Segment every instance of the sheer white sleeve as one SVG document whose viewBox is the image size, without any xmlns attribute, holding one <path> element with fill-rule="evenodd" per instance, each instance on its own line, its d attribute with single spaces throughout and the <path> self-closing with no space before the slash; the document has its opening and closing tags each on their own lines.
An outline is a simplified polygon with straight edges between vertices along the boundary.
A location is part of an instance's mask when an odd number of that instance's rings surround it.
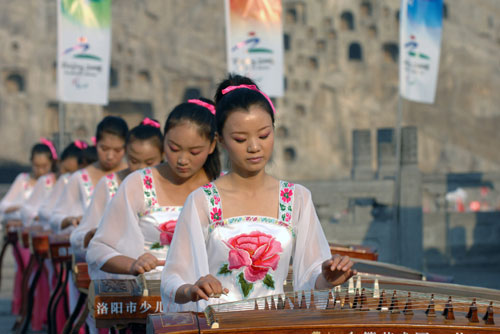
<svg viewBox="0 0 500 334">
<path fill-rule="evenodd" d="M 51 215 L 57 201 L 61 195 L 69 179 L 70 175 L 71 174 L 67 173 L 60 176 L 57 181 L 48 197 L 45 199 L 38 210 L 39 222 L 41 224 L 48 229 L 50 229 L 50 221 Z"/>
<path fill-rule="evenodd" d="M 103 177 L 97 184 L 93 192 L 91 203 L 85 212 L 79 225 L 71 232 L 70 241 L 75 254 L 81 254 L 85 253 L 84 242 L 85 235 L 92 229 L 97 228 L 98 224 L 102 217 L 106 206 L 111 198 L 108 189 L 106 177 Z"/>
<path fill-rule="evenodd" d="M 26 176 L 25 173 L 20 173 L 16 178 L 6 194 L 0 202 L 0 218 L 3 219 L 5 214 L 4 211 L 9 208 L 13 206 L 20 206 L 23 202 L 24 198 L 24 194 L 25 188 L 24 190 L 25 180 Z"/>
<path fill-rule="evenodd" d="M 81 198 L 82 194 L 80 189 L 81 177 L 79 172 L 74 172 L 70 178 L 61 195 L 58 199 L 51 214 L 50 223 L 55 233 L 69 232 L 72 229 L 69 227 L 64 230 L 61 230 L 61 224 L 65 217 L 75 217 L 82 216 L 84 212 L 83 199 Z"/>
<path fill-rule="evenodd" d="M 294 290 L 307 290 L 314 289 L 316 280 L 321 271 L 322 262 L 331 258 L 329 246 L 313 204 L 310 191 L 306 188 L 300 185 L 295 185 L 295 194 L 292 218 L 293 227 L 296 235 L 295 248 L 293 254 L 293 282 Z"/>
<path fill-rule="evenodd" d="M 167 256 L 166 263 L 163 270 L 161 280 L 161 296 L 165 312 L 196 311 L 201 311 L 208 305 L 206 301 L 200 301 L 197 303 L 175 304 L 175 295 L 178 288 L 185 284 L 193 284 L 201 277 L 209 274 L 209 267 L 206 246 L 209 218 L 205 195 L 201 188 L 189 195 L 185 203 L 182 211 L 178 219 L 172 241 Z"/>
<path fill-rule="evenodd" d="M 103 216 L 98 225 L 97 230 L 88 247 L 86 257 L 88 264 L 96 267 L 100 269 L 107 261 L 115 256 L 124 255 L 135 259 L 144 253 L 144 238 L 139 226 L 139 218 L 138 214 L 144 210 L 144 197 L 142 189 L 142 180 L 140 172 L 134 172 L 127 177 L 122 183 L 117 192 L 105 209 Z"/>
<path fill-rule="evenodd" d="M 50 194 L 53 188 L 53 184 L 54 174 L 50 173 L 40 177 L 37 181 L 35 185 L 32 193 L 28 199 L 23 204 L 20 210 L 21 218 L 25 226 L 31 225 L 38 214 L 38 210 L 40 206 L 43 202 Z"/>
</svg>

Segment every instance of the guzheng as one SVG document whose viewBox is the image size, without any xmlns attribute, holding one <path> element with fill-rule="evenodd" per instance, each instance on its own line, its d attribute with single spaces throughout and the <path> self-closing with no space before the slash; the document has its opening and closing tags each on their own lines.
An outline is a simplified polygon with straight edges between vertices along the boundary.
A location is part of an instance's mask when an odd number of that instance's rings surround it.
<svg viewBox="0 0 500 334">
<path fill-rule="evenodd" d="M 160 291 L 160 281 L 158 275 L 148 276 L 140 275 L 135 279 L 108 279 L 91 281 L 94 286 L 94 315 L 97 328 L 109 328 L 116 325 L 141 324 L 146 324 L 146 319 L 148 314 L 163 312 Z"/>
<path fill-rule="evenodd" d="M 500 291 L 445 283 L 438 283 L 370 275 L 357 276 L 352 282 L 331 290 L 294 292 L 237 302 L 210 305 L 203 313 L 167 313 L 148 316 L 147 333 L 284 333 L 347 334 L 455 334 L 500 333 L 500 326 L 495 323 L 495 316 L 500 310 Z"/>
</svg>

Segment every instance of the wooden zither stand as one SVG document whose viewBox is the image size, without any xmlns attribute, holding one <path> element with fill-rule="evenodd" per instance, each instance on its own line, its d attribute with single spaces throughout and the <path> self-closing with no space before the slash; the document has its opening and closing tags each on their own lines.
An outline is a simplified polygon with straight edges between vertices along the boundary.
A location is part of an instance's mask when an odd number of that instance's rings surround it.
<svg viewBox="0 0 500 334">
<path fill-rule="evenodd" d="M 284 294 L 236 302 L 211 305 L 202 313 L 168 313 L 148 315 L 147 332 L 156 334 L 167 333 L 289 333 L 342 334 L 461 334 L 500 333 L 500 327 L 495 321 L 495 316 L 500 310 L 500 291 L 452 284 L 427 282 L 373 275 L 359 275 L 348 283 L 331 290 L 290 292 Z"/>
</svg>

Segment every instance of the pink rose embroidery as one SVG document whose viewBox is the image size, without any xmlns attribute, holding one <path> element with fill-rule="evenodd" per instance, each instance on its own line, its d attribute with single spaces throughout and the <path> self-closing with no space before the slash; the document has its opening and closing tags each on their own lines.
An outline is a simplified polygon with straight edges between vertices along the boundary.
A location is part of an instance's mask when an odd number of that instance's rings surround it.
<svg viewBox="0 0 500 334">
<path fill-rule="evenodd" d="M 230 248 L 228 260 L 229 264 L 228 270 L 237 269 L 242 267 L 246 267 L 244 271 L 244 278 L 249 282 L 255 282 L 259 280 L 263 280 L 270 269 L 276 270 L 280 259 L 279 253 L 282 252 L 282 247 L 279 241 L 270 235 L 258 231 L 254 231 L 249 234 L 241 234 L 230 239 L 225 243 Z"/>
<path fill-rule="evenodd" d="M 171 242 L 173 237 L 177 220 L 172 220 L 165 222 L 160 225 L 158 227 L 161 232 L 160 235 L 160 244 L 163 245 L 170 245 Z"/>
<path fill-rule="evenodd" d="M 217 205 L 220 201 L 220 197 L 216 195 L 213 196 L 215 205 Z"/>
<path fill-rule="evenodd" d="M 203 185 L 202 187 L 206 189 L 209 189 L 213 187 L 214 186 L 210 183 Z"/>
<path fill-rule="evenodd" d="M 147 189 L 151 189 L 152 187 L 152 178 L 148 176 L 145 176 L 143 182 L 146 188 Z"/>
<path fill-rule="evenodd" d="M 217 208 L 213 208 L 213 209 L 211 213 L 211 219 L 214 221 L 219 221 L 221 218 L 221 209 Z"/>
<path fill-rule="evenodd" d="M 114 179 L 113 178 L 113 174 L 109 174 L 105 176 L 110 180 Z"/>
<path fill-rule="evenodd" d="M 285 189 L 281 191 L 280 196 L 281 194 L 281 198 L 284 203 L 289 203 L 291 199 L 292 194 L 293 196 L 293 191 L 291 189 L 287 188 L 285 188 Z"/>
<path fill-rule="evenodd" d="M 146 175 L 147 174 L 151 174 L 151 168 L 150 170 L 149 168 L 145 170 Z"/>
<path fill-rule="evenodd" d="M 89 178 L 87 174 L 82 174 L 82 179 L 84 182 L 88 182 Z"/>
<path fill-rule="evenodd" d="M 285 216 L 285 222 L 289 222 L 291 218 L 291 217 L 290 213 L 287 212 Z"/>
</svg>

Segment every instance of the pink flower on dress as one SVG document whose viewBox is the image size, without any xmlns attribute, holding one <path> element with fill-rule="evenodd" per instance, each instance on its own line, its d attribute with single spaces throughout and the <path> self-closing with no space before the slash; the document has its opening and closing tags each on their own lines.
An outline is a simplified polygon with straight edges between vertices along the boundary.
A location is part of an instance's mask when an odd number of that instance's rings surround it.
<svg viewBox="0 0 500 334">
<path fill-rule="evenodd" d="M 214 195 L 213 199 L 214 197 L 214 204 L 217 205 L 220 201 L 220 197 L 216 195 Z"/>
<path fill-rule="evenodd" d="M 214 186 L 210 183 L 203 185 L 202 187 L 206 189 L 209 189 L 213 187 Z"/>
<path fill-rule="evenodd" d="M 280 194 L 281 196 L 282 201 L 286 203 L 289 203 L 291 199 L 292 194 L 293 196 L 293 192 L 290 188 L 286 188 L 282 190 Z"/>
<path fill-rule="evenodd" d="M 291 216 L 289 212 L 288 211 L 285 215 L 285 222 L 289 222 L 291 218 Z"/>
<path fill-rule="evenodd" d="M 147 168 L 145 171 L 146 174 L 151 174 L 152 172 L 150 168 Z"/>
<path fill-rule="evenodd" d="M 219 221 L 221 218 L 221 209 L 217 208 L 213 208 L 213 209 L 211 213 L 211 219 L 214 221 Z"/>
<path fill-rule="evenodd" d="M 165 222 L 160 225 L 158 227 L 161 232 L 160 235 L 160 244 L 163 245 L 170 245 L 173 237 L 177 220 L 171 220 L 166 222 Z"/>
<path fill-rule="evenodd" d="M 279 252 L 282 252 L 282 247 L 279 241 L 270 235 L 258 231 L 254 231 L 249 234 L 241 234 L 230 239 L 225 243 L 230 249 L 228 258 L 229 266 L 229 270 L 245 267 L 244 274 L 245 279 L 250 282 L 255 282 L 264 279 L 270 268 L 276 271 L 280 258 Z"/>
<path fill-rule="evenodd" d="M 151 189 L 152 187 L 152 178 L 148 176 L 145 176 L 143 182 L 146 188 L 147 189 Z"/>
<path fill-rule="evenodd" d="M 82 179 L 84 182 L 88 182 L 89 178 L 87 174 L 82 174 Z"/>
<path fill-rule="evenodd" d="M 52 183 L 52 179 L 48 177 L 47 177 L 45 181 L 46 185 L 50 185 Z"/>
<path fill-rule="evenodd" d="M 158 203 L 156 199 L 157 198 L 152 197 L 154 198 L 151 198 L 151 206 L 153 206 L 157 204 Z"/>
<path fill-rule="evenodd" d="M 113 178 L 113 174 L 107 174 L 106 177 L 107 178 L 110 180 L 114 179 Z"/>
</svg>

